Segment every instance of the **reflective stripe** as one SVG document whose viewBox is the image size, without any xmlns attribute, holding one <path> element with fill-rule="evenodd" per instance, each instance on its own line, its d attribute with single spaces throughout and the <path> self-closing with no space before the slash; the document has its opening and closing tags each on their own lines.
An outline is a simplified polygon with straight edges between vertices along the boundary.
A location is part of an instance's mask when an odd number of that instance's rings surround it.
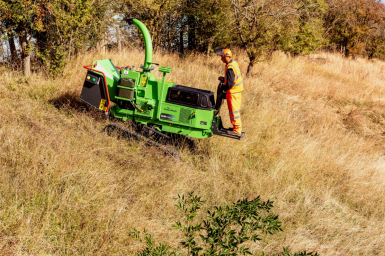
<svg viewBox="0 0 385 256">
<path fill-rule="evenodd" d="M 230 117 L 231 120 L 239 119 L 240 117 L 241 116 L 238 116 L 234 117 Z"/>
<path fill-rule="evenodd" d="M 240 110 L 232 112 L 229 113 L 231 114 L 235 114 L 240 113 Z"/>
<path fill-rule="evenodd" d="M 233 87 L 238 86 L 244 83 L 242 82 L 244 81 L 242 81 L 238 83 L 233 86 Z"/>
</svg>

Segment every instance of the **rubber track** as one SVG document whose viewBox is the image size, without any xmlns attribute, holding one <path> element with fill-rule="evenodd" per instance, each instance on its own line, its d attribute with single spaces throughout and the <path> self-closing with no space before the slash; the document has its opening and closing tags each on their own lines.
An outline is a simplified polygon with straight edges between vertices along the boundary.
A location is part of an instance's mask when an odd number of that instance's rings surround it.
<svg viewBox="0 0 385 256">
<path fill-rule="evenodd" d="M 142 135 L 135 131 L 125 127 L 118 123 L 111 123 L 104 128 L 104 130 L 109 136 L 112 132 L 116 131 L 119 133 L 116 133 L 120 135 L 124 138 L 132 138 L 143 141 L 147 144 L 158 148 L 167 154 L 172 156 L 176 158 L 180 158 L 180 156 L 179 152 L 172 148 L 166 146 L 153 140 Z"/>
</svg>

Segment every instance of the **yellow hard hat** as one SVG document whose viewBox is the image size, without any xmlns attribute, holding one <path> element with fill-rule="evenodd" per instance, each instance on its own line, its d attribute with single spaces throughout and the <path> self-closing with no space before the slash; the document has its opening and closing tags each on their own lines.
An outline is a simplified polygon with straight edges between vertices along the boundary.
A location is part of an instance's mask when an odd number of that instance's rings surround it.
<svg viewBox="0 0 385 256">
<path fill-rule="evenodd" d="M 232 54 L 230 49 L 226 49 L 220 48 L 221 49 L 216 49 L 214 52 L 219 56 L 233 57 L 232 56 Z"/>
</svg>

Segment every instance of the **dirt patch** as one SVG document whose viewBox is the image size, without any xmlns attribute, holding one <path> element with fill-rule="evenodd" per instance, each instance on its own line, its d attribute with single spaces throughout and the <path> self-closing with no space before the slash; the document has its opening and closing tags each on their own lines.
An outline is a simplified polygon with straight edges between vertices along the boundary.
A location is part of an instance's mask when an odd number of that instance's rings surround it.
<svg viewBox="0 0 385 256">
<path fill-rule="evenodd" d="M 371 107 L 364 109 L 355 109 L 348 112 L 337 111 L 337 113 L 341 114 L 342 122 L 344 124 L 345 128 L 373 141 L 373 145 L 381 151 L 385 146 L 385 112 L 383 108 L 377 107 Z"/>
</svg>

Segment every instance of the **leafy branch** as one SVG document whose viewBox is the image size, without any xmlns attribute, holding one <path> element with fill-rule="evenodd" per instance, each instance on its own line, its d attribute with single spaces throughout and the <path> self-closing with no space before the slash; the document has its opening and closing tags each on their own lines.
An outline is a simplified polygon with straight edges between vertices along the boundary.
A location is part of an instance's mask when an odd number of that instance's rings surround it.
<svg viewBox="0 0 385 256">
<path fill-rule="evenodd" d="M 137 230 L 133 228 L 128 234 L 132 238 L 139 241 L 145 242 L 146 246 L 143 251 L 137 254 L 141 256 L 148 255 L 190 255 L 194 256 L 203 255 L 251 255 L 252 253 L 245 243 L 249 241 L 256 242 L 260 241 L 263 235 L 272 235 L 282 230 L 280 222 L 277 215 L 271 213 L 273 206 L 273 201 L 263 201 L 258 197 L 251 200 L 247 199 L 239 200 L 231 205 L 217 206 L 207 210 L 204 220 L 195 220 L 204 202 L 201 197 L 197 196 L 191 192 L 186 195 L 178 195 L 177 200 L 176 208 L 184 214 L 184 221 L 177 221 L 173 227 L 183 233 L 184 238 L 180 243 L 186 254 L 182 253 L 183 249 L 178 248 L 173 248 L 166 244 L 161 243 L 156 246 L 154 240 L 151 235 L 145 229 L 142 234 Z M 317 253 L 309 252 L 298 252 L 294 254 L 290 253 L 289 248 L 284 248 L 282 252 L 275 256 L 297 256 L 318 255 Z"/>
</svg>

